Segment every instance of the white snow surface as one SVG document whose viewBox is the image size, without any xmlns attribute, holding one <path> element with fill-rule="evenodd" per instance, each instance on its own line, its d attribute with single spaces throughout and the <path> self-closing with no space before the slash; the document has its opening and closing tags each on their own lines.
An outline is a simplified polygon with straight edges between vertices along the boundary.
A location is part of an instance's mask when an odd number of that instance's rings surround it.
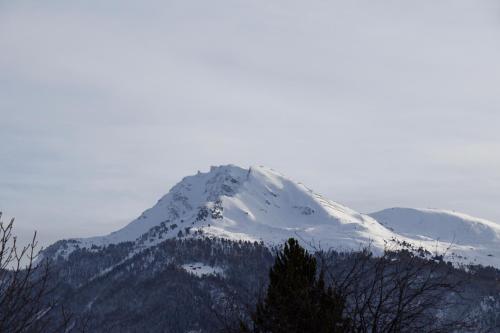
<svg viewBox="0 0 500 333">
<path fill-rule="evenodd" d="M 431 242 L 439 243 L 441 249 L 449 247 L 448 253 L 453 252 L 458 255 L 468 258 L 470 262 L 500 267 L 500 225 L 494 222 L 460 213 L 446 210 L 430 209 L 396 208 L 390 208 L 370 215 L 383 225 L 402 237 L 411 238 L 415 244 L 421 241 L 427 244 Z"/>
<path fill-rule="evenodd" d="M 478 263 L 500 267 L 500 226 L 493 222 L 443 210 L 393 208 L 369 215 L 361 214 L 349 208 L 327 199 L 309 189 L 305 186 L 289 179 L 270 168 L 260 166 L 246 169 L 232 165 L 213 167 L 208 172 L 186 177 L 176 185 L 151 208 L 122 229 L 105 236 L 77 240 L 78 246 L 104 245 L 126 241 L 135 241 L 138 249 L 154 245 L 168 238 L 205 236 L 235 240 L 261 241 L 270 246 L 278 245 L 291 237 L 298 238 L 307 248 L 312 244 L 323 249 L 356 250 L 369 246 L 376 253 L 382 252 L 388 241 L 397 239 L 434 252 L 446 252 L 460 258 L 463 263 Z"/>
<path fill-rule="evenodd" d="M 203 263 L 195 262 L 197 263 L 190 263 L 182 265 L 181 267 L 189 273 L 194 275 L 198 277 L 200 277 L 212 275 L 217 276 L 215 275 L 223 276 L 224 274 L 224 269 L 220 267 L 216 266 L 210 266 Z"/>
</svg>

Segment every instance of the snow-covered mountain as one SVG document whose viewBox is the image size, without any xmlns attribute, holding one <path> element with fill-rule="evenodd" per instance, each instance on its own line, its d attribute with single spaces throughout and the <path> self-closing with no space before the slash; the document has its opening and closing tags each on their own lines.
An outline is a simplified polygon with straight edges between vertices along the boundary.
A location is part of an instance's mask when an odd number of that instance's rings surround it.
<svg viewBox="0 0 500 333">
<path fill-rule="evenodd" d="M 380 223 L 402 237 L 411 238 L 415 244 L 421 242 L 427 244 L 431 243 L 440 244 L 441 250 L 449 246 L 448 252 L 466 257 L 465 261 L 500 267 L 500 225 L 491 221 L 474 217 L 461 213 L 444 210 L 430 209 L 392 208 L 369 214 Z"/>
<path fill-rule="evenodd" d="M 95 248 L 127 241 L 134 242 L 136 252 L 157 244 L 166 239 L 182 237 L 209 237 L 262 242 L 271 246 L 280 244 L 290 237 L 298 238 L 306 245 L 343 250 L 356 250 L 369 245 L 377 253 L 394 240 L 404 241 L 418 247 L 422 247 L 433 253 L 446 251 L 462 261 L 500 266 L 500 226 L 492 222 L 450 212 L 431 210 L 391 209 L 368 215 L 364 215 L 321 196 L 299 183 L 293 181 L 273 170 L 265 167 L 253 167 L 246 169 L 231 165 L 210 168 L 209 172 L 186 177 L 174 187 L 152 207 L 125 227 L 106 236 L 72 240 L 57 248 L 57 255 L 66 256 L 76 248 Z"/>
</svg>

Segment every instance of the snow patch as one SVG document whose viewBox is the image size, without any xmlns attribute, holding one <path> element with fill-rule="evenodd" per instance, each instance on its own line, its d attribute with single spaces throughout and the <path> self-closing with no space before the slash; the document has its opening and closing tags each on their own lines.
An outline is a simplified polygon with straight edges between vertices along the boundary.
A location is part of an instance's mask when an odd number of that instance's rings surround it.
<svg viewBox="0 0 500 333">
<path fill-rule="evenodd" d="M 181 267 L 189 273 L 198 277 L 211 276 L 224 276 L 224 269 L 220 267 L 216 266 L 210 266 L 203 263 L 198 262 L 196 263 L 190 263 L 182 265 Z"/>
</svg>

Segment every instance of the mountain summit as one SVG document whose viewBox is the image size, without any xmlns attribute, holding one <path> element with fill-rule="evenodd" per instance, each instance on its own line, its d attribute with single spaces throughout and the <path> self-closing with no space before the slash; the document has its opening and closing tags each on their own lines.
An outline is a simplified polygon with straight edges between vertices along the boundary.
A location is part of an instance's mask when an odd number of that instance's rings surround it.
<svg viewBox="0 0 500 333">
<path fill-rule="evenodd" d="M 261 242 L 270 246 L 279 245 L 292 236 L 298 239 L 305 245 L 342 250 L 358 250 L 369 245 L 375 253 L 382 251 L 387 244 L 405 242 L 432 252 L 447 252 L 454 260 L 459 259 L 464 262 L 478 263 L 500 267 L 500 226 L 492 222 L 446 211 L 405 209 L 390 209 L 369 215 L 365 215 L 323 197 L 301 184 L 291 180 L 272 169 L 260 166 L 247 169 L 232 165 L 211 167 L 208 172 L 186 177 L 176 185 L 151 208 L 142 213 L 139 217 L 123 228 L 106 236 L 58 242 L 51 247 L 53 255 L 66 257 L 76 248 L 96 248 L 124 242 L 134 242 L 137 252 L 172 238 L 199 237 L 222 238 L 237 241 Z"/>
</svg>

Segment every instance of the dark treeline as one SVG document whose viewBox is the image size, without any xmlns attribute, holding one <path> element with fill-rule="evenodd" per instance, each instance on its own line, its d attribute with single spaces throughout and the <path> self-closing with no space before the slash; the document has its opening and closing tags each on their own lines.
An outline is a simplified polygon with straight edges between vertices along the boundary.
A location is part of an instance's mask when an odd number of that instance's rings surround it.
<svg viewBox="0 0 500 333">
<path fill-rule="evenodd" d="M 316 250 L 307 253 L 295 240 L 290 240 L 279 249 L 270 249 L 257 242 L 240 242 L 200 237 L 171 239 L 139 252 L 132 243 L 76 249 L 66 258 L 48 248 L 41 257 L 36 258 L 36 240 L 24 248 L 13 242 L 12 223 L 1 223 L 2 243 L 0 279 L 0 332 L 180 332 L 256 332 L 260 333 L 309 332 L 499 332 L 498 326 L 500 309 L 500 271 L 479 266 L 455 267 L 445 261 L 443 256 L 436 256 L 399 244 L 397 251 L 389 251 L 375 256 L 368 250 L 344 253 Z M 219 273 L 198 275 L 186 271 L 183 266 L 192 262 L 220 268 Z M 62 241 L 62 246 L 73 247 L 72 241 Z"/>
<path fill-rule="evenodd" d="M 443 332 L 477 332 L 483 325 L 485 331 L 498 329 L 493 323 L 486 325 L 471 314 L 470 303 L 465 299 L 468 274 L 437 258 L 427 258 L 425 253 L 408 249 L 400 249 L 396 251 L 388 251 L 376 257 L 367 251 L 340 254 L 332 251 L 326 252 L 318 251 L 315 255 L 311 255 L 300 246 L 296 240 L 290 239 L 285 245 L 283 250 L 277 254 L 274 265 L 270 270 L 268 287 L 265 296 L 258 300 L 255 310 L 247 316 L 233 322 L 232 326 L 226 326 L 226 331 L 264 333 L 305 332 Z"/>
</svg>

